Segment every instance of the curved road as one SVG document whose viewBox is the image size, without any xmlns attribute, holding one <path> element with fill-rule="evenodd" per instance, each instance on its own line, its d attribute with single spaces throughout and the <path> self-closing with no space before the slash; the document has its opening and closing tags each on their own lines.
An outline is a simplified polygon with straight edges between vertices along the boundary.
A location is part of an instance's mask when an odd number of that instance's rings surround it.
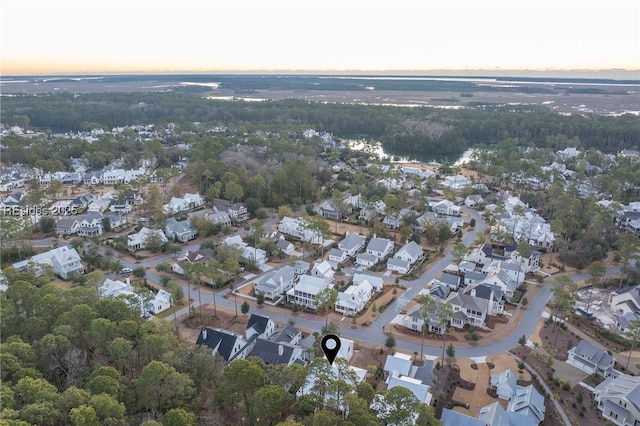
<svg viewBox="0 0 640 426">
<path fill-rule="evenodd" d="M 519 338 L 523 335 L 528 337 L 532 334 L 551 295 L 550 285 L 543 285 L 531 299 L 521 320 L 509 334 L 500 340 L 485 344 L 481 342 L 475 347 L 456 347 L 456 357 L 480 357 L 507 352 L 518 345 Z M 341 329 L 341 335 L 347 338 L 356 340 L 366 345 L 384 345 L 387 337 L 382 328 L 389 324 L 397 314 L 397 301 L 392 304 L 367 327 L 358 329 L 350 329 L 350 319 L 345 319 L 344 325 Z M 417 279 L 412 281 L 404 280 L 399 281 L 407 288 L 402 297 L 407 300 L 413 299 L 421 289 L 453 261 L 453 257 L 449 251 L 437 262 Z M 215 293 L 201 293 L 198 298 L 197 290 L 191 290 L 191 296 L 194 301 L 190 306 L 198 308 L 199 304 L 214 304 L 214 297 L 217 306 L 235 310 L 234 297 L 226 296 L 230 290 L 226 288 Z M 325 317 L 305 314 L 295 317 L 295 324 L 302 328 L 319 331 L 324 325 Z M 464 235 L 462 242 L 468 246 L 476 239 L 478 232 L 486 230 L 486 226 L 479 213 L 474 210 L 463 208 L 463 211 L 476 220 L 476 228 Z M 268 316 L 278 322 L 285 323 L 293 318 L 286 312 L 277 312 L 252 306 L 251 312 Z M 164 255 L 137 264 L 120 259 L 124 267 L 149 267 L 159 263 L 175 259 L 175 255 Z M 401 335 L 395 335 L 397 348 L 411 352 L 420 351 L 420 343 L 404 340 Z M 429 345 L 425 341 L 424 354 L 432 356 L 442 355 L 442 345 Z M 147 270 L 146 274 L 149 281 L 160 284 L 159 276 Z M 183 250 L 196 250 L 200 247 L 198 243 L 184 245 Z M 576 274 L 572 277 L 578 281 L 588 278 L 589 274 Z M 187 314 L 189 309 L 186 307 L 177 312 L 178 317 Z M 238 284 L 237 286 L 253 281 L 257 277 L 252 277 Z M 188 291 L 186 282 L 180 280 L 186 295 Z M 619 272 L 619 268 L 614 268 L 606 272 L 612 274 Z"/>
</svg>

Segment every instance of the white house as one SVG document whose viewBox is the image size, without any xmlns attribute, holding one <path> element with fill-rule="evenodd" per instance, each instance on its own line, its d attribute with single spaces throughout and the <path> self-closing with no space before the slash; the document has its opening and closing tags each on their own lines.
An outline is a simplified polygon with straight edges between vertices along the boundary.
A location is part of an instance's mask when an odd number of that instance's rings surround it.
<svg viewBox="0 0 640 426">
<path fill-rule="evenodd" d="M 328 256 L 329 258 L 329 262 L 332 262 L 336 264 L 340 264 L 348 259 L 347 254 L 345 251 L 336 248 L 332 248 L 329 252 Z"/>
<path fill-rule="evenodd" d="M 244 359 L 253 347 L 248 342 L 242 335 L 221 329 L 213 329 L 203 326 L 195 344 L 207 346 L 211 350 L 212 354 L 219 353 L 224 360 L 229 362 L 235 359 Z"/>
<path fill-rule="evenodd" d="M 384 282 L 381 277 L 371 275 L 356 273 L 353 277 L 352 281 L 355 286 L 366 280 L 370 283 L 374 292 L 379 292 L 383 290 Z"/>
<path fill-rule="evenodd" d="M 584 340 L 581 340 L 578 345 L 572 348 L 567 352 L 568 358 L 566 362 L 576 367 L 577 368 L 590 374 L 597 374 L 604 377 L 607 370 L 613 368 L 615 363 L 615 358 L 604 350 Z"/>
<path fill-rule="evenodd" d="M 640 377 L 620 373 L 617 377 L 611 377 L 607 378 L 594 389 L 593 393 L 599 410 L 601 410 L 605 419 L 619 426 L 636 425 L 640 424 Z"/>
<path fill-rule="evenodd" d="M 431 206 L 432 211 L 439 214 L 443 215 L 454 216 L 459 216 L 461 211 L 461 207 L 456 205 L 447 199 L 437 202 Z"/>
<path fill-rule="evenodd" d="M 168 241 L 163 231 L 160 229 L 153 230 L 146 227 L 143 227 L 138 233 L 129 235 L 127 237 L 127 242 L 129 251 L 134 252 L 146 248 L 147 243 L 150 238 L 158 238 L 161 243 L 164 243 Z"/>
<path fill-rule="evenodd" d="M 257 281 L 254 284 L 254 288 L 255 292 L 264 294 L 265 298 L 274 301 L 291 289 L 294 283 L 294 269 L 290 266 L 286 266 L 275 271 L 270 271 L 264 275 Z"/>
<path fill-rule="evenodd" d="M 451 293 L 447 301 L 453 306 L 454 316 L 451 318 L 450 323 L 453 327 L 462 328 L 467 324 L 477 327 L 484 328 L 485 326 L 485 322 L 488 311 L 488 304 L 487 300 L 466 294 L 455 293 Z"/>
<path fill-rule="evenodd" d="M 407 261 L 399 258 L 394 257 L 387 260 L 387 271 L 397 272 L 399 274 L 407 274 L 411 268 L 411 264 Z"/>
<path fill-rule="evenodd" d="M 328 282 L 332 281 L 335 275 L 335 271 L 331 267 L 330 263 L 320 259 L 315 262 L 311 270 L 311 275 L 317 277 L 323 278 Z"/>
<path fill-rule="evenodd" d="M 395 253 L 394 258 L 402 259 L 412 265 L 418 261 L 424 259 L 424 252 L 422 247 L 413 241 L 406 244 L 400 249 Z"/>
<path fill-rule="evenodd" d="M 367 268 L 375 266 L 379 261 L 380 259 L 375 256 L 368 253 L 359 253 L 356 257 L 356 264 L 362 267 Z"/>
<path fill-rule="evenodd" d="M 309 228 L 309 223 L 303 218 L 299 218 L 295 219 L 290 217 L 284 217 L 278 225 L 278 230 L 284 234 L 290 235 L 309 243 L 316 244 L 322 244 L 323 237 Z"/>
<path fill-rule="evenodd" d="M 462 175 L 456 175 L 452 176 L 446 176 L 442 184 L 443 187 L 448 188 L 454 190 L 459 190 L 467 187 L 471 185 L 471 181 L 466 177 Z"/>
<path fill-rule="evenodd" d="M 367 246 L 366 253 L 375 257 L 379 260 L 381 260 L 391 253 L 394 247 L 394 243 L 390 240 L 382 238 L 373 237 L 369 242 Z"/>
<path fill-rule="evenodd" d="M 364 308 L 370 299 L 372 294 L 373 288 L 366 279 L 358 284 L 353 284 L 346 289 L 345 291 L 338 294 L 338 299 L 335 306 L 336 311 L 346 316 L 354 316 Z"/>
<path fill-rule="evenodd" d="M 31 265 L 36 276 L 43 276 L 47 268 L 51 268 L 59 276 L 64 279 L 68 279 L 73 272 L 84 274 L 84 269 L 79 254 L 75 249 L 65 245 L 31 257 L 31 259 L 12 264 L 14 268 L 21 271 L 26 271 Z"/>
<path fill-rule="evenodd" d="M 353 257 L 365 246 L 366 240 L 364 236 L 357 234 L 349 234 L 342 240 L 338 244 L 338 249 L 342 250 L 349 257 Z"/>
<path fill-rule="evenodd" d="M 304 308 L 316 309 L 315 301 L 318 293 L 332 285 L 322 278 L 316 277 L 309 275 L 301 275 L 298 283 L 286 293 L 287 295 L 287 301 L 290 303 L 296 304 Z"/>
</svg>

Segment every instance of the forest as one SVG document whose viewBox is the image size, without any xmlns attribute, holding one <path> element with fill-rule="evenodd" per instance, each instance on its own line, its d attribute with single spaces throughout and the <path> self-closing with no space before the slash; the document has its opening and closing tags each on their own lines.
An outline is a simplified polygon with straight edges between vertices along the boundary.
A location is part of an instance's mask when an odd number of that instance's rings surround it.
<svg viewBox="0 0 640 426">
<path fill-rule="evenodd" d="M 334 366 L 340 371 L 339 380 L 334 377 L 326 360 L 320 356 L 308 365 L 267 365 L 259 358 L 239 359 L 226 364 L 219 355 L 212 356 L 210 348 L 179 342 L 172 323 L 164 319 L 144 321 L 132 302 L 122 298 L 99 298 L 96 286 L 100 277 L 94 273 L 83 284 L 64 291 L 50 284 L 47 276 L 39 277 L 7 268 L 5 272 L 9 288 L 0 295 L 0 312 L 2 319 L 2 342 L 0 346 L 0 371 L 2 382 L 0 388 L 0 425 L 61 425 L 94 426 L 104 425 L 185 426 L 198 424 L 215 425 L 261 425 L 304 426 L 408 424 L 407 419 L 418 413 L 417 425 L 437 425 L 432 408 L 418 401 L 409 390 L 401 388 L 381 392 L 366 382 L 355 385 L 346 361 L 338 360 Z M 302 396 L 295 396 L 310 373 L 317 377 L 312 391 Z M 375 411 L 368 409 L 373 401 L 381 408 Z M 330 407 L 343 406 L 348 409 L 341 412 Z"/>
<path fill-rule="evenodd" d="M 560 115 L 546 108 L 528 105 L 473 104 L 470 108 L 453 110 L 428 107 L 406 108 L 387 106 L 323 103 L 313 103 L 300 100 L 253 102 L 212 100 L 204 98 L 199 94 L 170 92 L 166 93 L 115 93 L 24 95 L 3 97 L 2 110 L 3 125 L 15 125 L 57 133 L 115 127 L 134 124 L 164 124 L 171 122 L 178 124 L 199 122 L 236 128 L 258 128 L 275 132 L 297 128 L 301 129 L 310 128 L 331 133 L 336 138 L 359 138 L 379 140 L 389 152 L 429 152 L 433 154 L 459 153 L 479 143 L 491 145 L 507 138 L 517 138 L 541 148 L 564 149 L 549 144 L 548 138 L 559 135 L 578 139 L 582 148 L 595 148 L 605 152 L 616 152 L 623 149 L 637 149 L 640 145 L 640 120 L 632 114 L 619 116 L 585 115 Z"/>
</svg>

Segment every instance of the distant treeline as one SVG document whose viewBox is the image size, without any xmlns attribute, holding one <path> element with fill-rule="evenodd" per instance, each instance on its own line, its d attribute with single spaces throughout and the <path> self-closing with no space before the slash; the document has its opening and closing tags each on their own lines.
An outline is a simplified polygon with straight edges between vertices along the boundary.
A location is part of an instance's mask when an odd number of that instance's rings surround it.
<svg viewBox="0 0 640 426">
<path fill-rule="evenodd" d="M 95 93 L 82 95 L 62 94 L 3 97 L 1 109 L 3 125 L 17 124 L 54 133 L 83 130 L 99 127 L 110 129 L 117 126 L 154 123 L 160 125 L 172 122 L 177 124 L 199 122 L 209 125 L 242 126 L 271 131 L 286 131 L 292 128 L 311 128 L 332 133 L 336 137 L 356 137 L 380 140 L 387 150 L 439 154 L 458 153 L 477 144 L 492 144 L 508 138 L 517 138 L 525 144 L 563 149 L 563 146 L 551 146 L 550 137 L 563 135 L 570 139 L 578 138 L 583 148 L 598 148 L 607 153 L 640 147 L 640 119 L 632 114 L 616 117 L 593 115 L 559 115 L 543 107 L 472 104 L 470 108 L 457 110 L 446 110 L 427 107 L 411 108 L 366 105 L 313 103 L 301 100 L 254 102 L 207 100 L 194 93 Z"/>
</svg>

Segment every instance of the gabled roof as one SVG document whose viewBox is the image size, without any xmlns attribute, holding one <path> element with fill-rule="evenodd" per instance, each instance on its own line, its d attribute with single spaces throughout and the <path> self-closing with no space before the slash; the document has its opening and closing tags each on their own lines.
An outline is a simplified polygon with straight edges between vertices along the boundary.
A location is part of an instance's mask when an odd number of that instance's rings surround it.
<svg viewBox="0 0 640 426">
<path fill-rule="evenodd" d="M 353 249 L 358 246 L 363 244 L 367 240 L 364 236 L 357 234 L 350 234 L 340 241 L 338 245 L 348 251 Z"/>
<path fill-rule="evenodd" d="M 212 329 L 204 326 L 201 330 L 195 345 L 204 345 L 208 347 L 213 351 L 217 351 L 226 362 L 235 354 L 232 353 L 236 341 L 240 339 L 244 344 L 244 339 L 240 336 L 226 330 L 218 329 Z"/>
<path fill-rule="evenodd" d="M 395 372 L 397 376 L 398 375 L 409 375 L 412 365 L 411 356 L 398 353 L 394 355 L 388 355 L 385 361 L 384 371 L 391 373 Z"/>
<path fill-rule="evenodd" d="M 440 281 L 440 282 L 446 284 L 455 286 L 459 285 L 460 280 L 459 276 L 443 272 L 440 279 L 437 280 Z"/>
<path fill-rule="evenodd" d="M 441 426 L 488 426 L 485 422 L 474 418 L 462 413 L 449 409 L 445 408 L 442 413 L 441 420 Z"/>
<path fill-rule="evenodd" d="M 277 330 L 269 339 L 275 342 L 280 342 L 289 343 L 297 336 L 301 336 L 301 332 L 291 324 L 288 324 L 285 328 Z"/>
<path fill-rule="evenodd" d="M 256 356 L 262 359 L 267 364 L 275 365 L 280 364 L 288 364 L 290 363 L 295 350 L 297 347 L 284 342 L 276 342 L 261 338 L 257 338 L 254 346 L 248 356 Z"/>
<path fill-rule="evenodd" d="M 593 363 L 594 365 L 607 366 L 613 361 L 613 357 L 607 353 L 604 349 L 600 348 L 585 340 L 581 340 L 578 345 L 571 350 L 575 356 L 579 357 L 584 360 L 585 359 Z"/>
<path fill-rule="evenodd" d="M 452 297 L 448 300 L 452 305 L 460 306 L 466 309 L 470 309 L 474 311 L 487 312 L 488 308 L 488 303 L 486 300 L 475 297 L 469 295 L 463 294 L 458 293 Z"/>
<path fill-rule="evenodd" d="M 387 249 L 389 245 L 393 245 L 393 244 L 390 240 L 381 238 L 377 238 L 373 237 L 370 241 L 367 247 L 367 250 L 370 250 L 378 252 L 385 252 Z"/>
<path fill-rule="evenodd" d="M 396 257 L 403 252 L 405 252 L 410 255 L 410 256 L 415 258 L 420 256 L 423 252 L 423 248 L 415 242 L 414 241 L 410 241 L 410 242 L 406 244 L 396 253 Z"/>
<path fill-rule="evenodd" d="M 270 318 L 256 314 L 251 314 L 246 327 L 246 331 L 252 328 L 260 335 L 266 331 Z"/>
</svg>

